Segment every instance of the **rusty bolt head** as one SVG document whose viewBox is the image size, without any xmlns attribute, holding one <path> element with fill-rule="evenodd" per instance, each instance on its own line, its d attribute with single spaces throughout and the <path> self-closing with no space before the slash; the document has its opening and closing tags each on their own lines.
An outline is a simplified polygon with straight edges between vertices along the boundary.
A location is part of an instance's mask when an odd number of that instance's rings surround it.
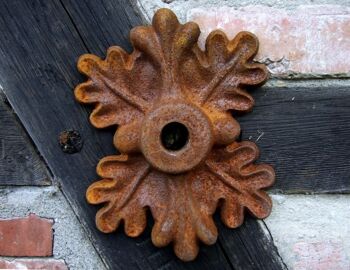
<svg viewBox="0 0 350 270">
<path fill-rule="evenodd" d="M 180 101 L 163 104 L 146 115 L 142 126 L 141 135 L 141 150 L 144 156 L 153 167 L 163 172 L 170 173 L 181 173 L 190 170 L 200 163 L 208 154 L 213 144 L 213 134 L 211 122 L 202 110 L 194 105 Z M 180 123 L 187 129 L 188 137 L 186 144 L 177 151 L 166 149 L 162 142 L 162 132 L 169 123 Z"/>
<path fill-rule="evenodd" d="M 62 132 L 61 132 L 59 136 L 59 144 L 61 148 L 64 153 L 72 154 L 76 153 L 80 151 L 83 145 L 83 141 L 79 132 L 75 130 L 67 130 Z"/>
</svg>

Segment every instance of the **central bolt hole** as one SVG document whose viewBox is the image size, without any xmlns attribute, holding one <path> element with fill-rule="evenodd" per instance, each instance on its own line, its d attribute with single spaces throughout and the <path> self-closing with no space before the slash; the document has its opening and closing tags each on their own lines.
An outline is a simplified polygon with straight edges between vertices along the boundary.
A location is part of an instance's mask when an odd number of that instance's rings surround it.
<svg viewBox="0 0 350 270">
<path fill-rule="evenodd" d="M 182 124 L 177 122 L 171 122 L 164 126 L 161 132 L 161 140 L 163 145 L 166 149 L 174 151 L 179 150 L 185 146 L 188 141 L 189 134 L 188 130 L 185 125 Z"/>
</svg>

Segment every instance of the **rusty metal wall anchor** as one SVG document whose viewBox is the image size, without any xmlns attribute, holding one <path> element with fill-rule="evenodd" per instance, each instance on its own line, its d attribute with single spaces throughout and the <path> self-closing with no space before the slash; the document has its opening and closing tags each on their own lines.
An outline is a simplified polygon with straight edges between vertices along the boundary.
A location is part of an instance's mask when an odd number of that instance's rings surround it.
<svg viewBox="0 0 350 270">
<path fill-rule="evenodd" d="M 75 96 L 79 102 L 96 104 L 89 120 L 97 129 L 118 125 L 114 138 L 114 145 L 122 154 L 103 158 L 97 166 L 97 173 L 103 179 L 92 184 L 85 195 L 90 204 L 105 204 L 96 214 L 96 223 L 99 230 L 106 233 L 114 232 L 123 220 L 126 235 L 133 237 L 140 235 L 146 227 L 146 210 L 150 209 L 155 222 L 152 231 L 152 241 L 158 248 L 173 243 L 176 255 L 186 262 L 197 257 L 199 240 L 209 245 L 215 243 L 218 233 L 212 218 L 216 208 L 220 208 L 222 221 L 231 229 L 242 225 L 245 209 L 258 218 L 265 218 L 271 211 L 271 199 L 262 189 L 273 184 L 275 176 L 271 166 L 253 164 L 258 156 L 258 149 L 253 142 L 236 142 L 240 132 L 240 126 L 232 116 L 231 111 L 248 112 L 253 108 L 254 100 L 243 87 L 261 85 L 266 81 L 268 73 L 264 65 L 252 62 L 258 50 L 258 39 L 250 32 L 241 32 L 231 41 L 222 31 L 214 31 L 208 36 L 204 52 L 198 47 L 197 42 L 200 31 L 197 24 L 190 22 L 183 25 L 179 23 L 174 13 L 167 9 L 160 9 L 155 15 L 151 26 L 139 26 L 131 30 L 130 37 L 134 50 L 130 55 L 117 46 L 109 48 L 106 59 L 102 60 L 94 55 L 82 55 L 78 62 L 78 70 L 90 79 L 76 87 Z"/>
</svg>

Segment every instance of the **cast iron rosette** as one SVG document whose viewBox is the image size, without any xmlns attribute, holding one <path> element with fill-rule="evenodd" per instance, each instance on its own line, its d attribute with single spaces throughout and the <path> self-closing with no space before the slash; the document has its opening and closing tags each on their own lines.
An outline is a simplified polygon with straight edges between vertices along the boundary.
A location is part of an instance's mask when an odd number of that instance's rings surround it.
<svg viewBox="0 0 350 270">
<path fill-rule="evenodd" d="M 222 31 L 214 31 L 207 37 L 204 52 L 196 45 L 200 32 L 198 25 L 192 22 L 181 25 L 173 12 L 167 9 L 161 9 L 155 15 L 151 26 L 139 26 L 131 30 L 130 37 L 134 50 L 130 55 L 118 46 L 109 47 L 106 60 L 90 54 L 81 56 L 78 62 L 78 70 L 87 76 L 89 80 L 75 87 L 75 96 L 79 102 L 96 105 L 90 117 L 91 123 L 97 128 L 117 126 L 113 144 L 122 154 L 104 157 L 97 165 L 97 173 L 103 179 L 93 183 L 88 189 L 86 195 L 89 204 L 104 204 L 95 217 L 98 230 L 110 234 L 123 222 L 125 232 L 128 236 L 137 237 L 144 231 L 147 221 L 146 214 L 149 209 L 154 221 L 151 237 L 154 245 L 161 248 L 173 242 L 175 254 L 182 260 L 189 261 L 197 257 L 199 240 L 208 245 L 216 243 L 218 232 L 212 217 L 216 209 L 220 207 L 221 219 L 230 229 L 242 225 L 245 208 L 256 218 L 264 218 L 269 215 L 272 205 L 271 200 L 263 189 L 273 184 L 275 176 L 271 166 L 254 164 L 259 152 L 255 144 L 247 141 L 236 142 L 241 130 L 239 124 L 232 116 L 232 111 L 247 112 L 253 108 L 254 100 L 243 88 L 262 84 L 267 80 L 268 73 L 264 65 L 252 62 L 258 50 L 258 39 L 250 32 L 241 32 L 231 41 Z"/>
</svg>

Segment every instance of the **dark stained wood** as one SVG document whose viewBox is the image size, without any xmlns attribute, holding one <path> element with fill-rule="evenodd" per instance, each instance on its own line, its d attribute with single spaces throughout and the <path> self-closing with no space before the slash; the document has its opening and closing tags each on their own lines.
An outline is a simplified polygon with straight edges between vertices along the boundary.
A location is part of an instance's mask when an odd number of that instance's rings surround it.
<svg viewBox="0 0 350 270">
<path fill-rule="evenodd" d="M 0 171 L 0 185 L 49 185 L 51 182 L 48 172 L 44 164 L 39 155 L 36 151 L 30 140 L 11 109 L 4 95 L 0 91 Z"/>
<path fill-rule="evenodd" d="M 270 191 L 274 192 L 295 193 L 350 193 L 350 88 L 344 87 L 320 87 L 304 88 L 298 87 L 296 88 L 265 88 L 256 90 L 252 93 L 256 100 L 256 105 L 252 113 L 239 118 L 243 132 L 242 140 L 249 139 L 257 143 L 261 151 L 260 160 L 274 166 L 277 174 L 276 183 Z"/>
<path fill-rule="evenodd" d="M 273 240 L 264 222 L 260 222 L 260 224 L 254 219 L 248 216 L 242 226 L 234 230 L 231 230 L 224 226 L 220 223 L 219 229 L 221 233 L 219 239 L 226 253 L 228 259 L 229 259 L 235 270 L 242 270 L 265 269 L 274 270 L 283 269 L 287 269 L 282 260 L 273 242 Z M 270 254 L 269 257 L 265 257 L 266 252 Z"/>
<path fill-rule="evenodd" d="M 61 0 L 74 25 L 78 31 L 89 52 L 90 52 L 104 58 L 107 48 L 113 45 L 117 45 L 121 46 L 126 50 L 131 50 L 131 46 L 129 42 L 129 33 L 131 28 L 135 26 L 144 24 L 141 17 L 140 17 L 131 4 L 135 0 L 120 0 L 116 1 L 110 0 L 102 0 L 98 1 L 90 0 L 85 1 Z"/>
</svg>

